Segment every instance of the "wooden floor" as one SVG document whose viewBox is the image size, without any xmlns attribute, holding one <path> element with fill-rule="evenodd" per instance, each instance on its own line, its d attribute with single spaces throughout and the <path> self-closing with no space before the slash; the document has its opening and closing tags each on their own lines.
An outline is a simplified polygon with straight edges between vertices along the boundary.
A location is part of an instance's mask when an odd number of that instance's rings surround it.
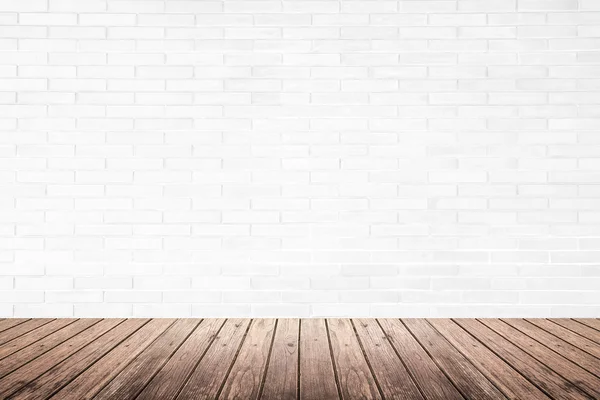
<svg viewBox="0 0 600 400">
<path fill-rule="evenodd" d="M 0 399 L 217 399 L 422 399 L 600 399 L 600 320 L 596 319 L 428 319 L 277 319 L 5 319 L 0 321 Z"/>
</svg>

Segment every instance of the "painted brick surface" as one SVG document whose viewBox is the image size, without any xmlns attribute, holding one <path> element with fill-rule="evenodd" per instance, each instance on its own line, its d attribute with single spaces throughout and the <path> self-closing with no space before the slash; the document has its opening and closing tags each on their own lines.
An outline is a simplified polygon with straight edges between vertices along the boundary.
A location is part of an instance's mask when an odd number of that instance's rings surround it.
<svg viewBox="0 0 600 400">
<path fill-rule="evenodd" d="M 600 0 L 251 0 L 0 0 L 0 316 L 258 316 L 600 316 Z"/>
</svg>

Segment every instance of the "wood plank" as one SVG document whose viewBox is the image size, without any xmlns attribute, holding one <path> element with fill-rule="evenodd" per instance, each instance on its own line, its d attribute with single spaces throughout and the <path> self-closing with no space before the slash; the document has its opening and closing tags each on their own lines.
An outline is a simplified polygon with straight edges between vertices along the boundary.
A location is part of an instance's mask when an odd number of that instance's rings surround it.
<svg viewBox="0 0 600 400">
<path fill-rule="evenodd" d="M 545 394 L 514 369 L 458 325 L 449 319 L 428 319 L 428 322 L 468 359 L 491 381 L 510 399 L 521 400 L 537 400 L 550 399 Z"/>
<path fill-rule="evenodd" d="M 16 400 L 34 400 L 48 397 L 60 389 L 121 342 L 147 323 L 149 319 L 128 319 L 107 332 L 74 354 L 52 368 L 34 380 L 25 385 L 18 392 L 11 394 L 11 399 Z"/>
<path fill-rule="evenodd" d="M 408 369 L 424 396 L 428 399 L 443 399 L 450 400 L 463 399 L 463 397 L 442 371 L 438 367 L 407 329 L 398 319 L 378 319 L 380 325 L 387 336 L 399 357 L 403 360 Z"/>
<path fill-rule="evenodd" d="M 198 327 L 181 346 L 167 363 L 150 382 L 135 400 L 148 400 L 157 399 L 166 400 L 175 399 L 181 389 L 196 366 L 200 361 L 223 325 L 225 321 L 224 319 L 207 319 L 202 321 Z"/>
<path fill-rule="evenodd" d="M 326 325 L 324 319 L 303 319 L 300 324 L 299 373 L 299 383 L 300 399 L 305 400 L 334 399 L 339 399 L 339 393 L 336 384 L 336 379 L 330 351 Z"/>
<path fill-rule="evenodd" d="M 33 359 L 43 354 L 97 323 L 101 321 L 100 319 L 82 319 L 76 321 L 32 344 L 14 353 L 2 360 L 0 364 L 0 377 L 3 377 Z"/>
<path fill-rule="evenodd" d="M 440 369 L 442 369 L 457 388 L 467 399 L 504 399 L 506 398 L 493 384 L 441 335 L 429 324 L 423 319 L 402 319 L 403 322 L 421 345 L 435 361 Z"/>
<path fill-rule="evenodd" d="M 0 360 L 30 345 L 76 321 L 76 319 L 58 319 L 35 329 L 19 337 L 0 346 Z"/>
<path fill-rule="evenodd" d="M 15 326 L 0 333 L 0 346 L 23 335 L 54 320 L 52 319 L 46 319 L 40 318 L 30 320 L 23 323 Z"/>
<path fill-rule="evenodd" d="M 261 399 L 286 400 L 297 399 L 298 385 L 298 360 L 299 332 L 300 324 L 299 319 L 279 319 L 272 347 L 270 361 L 268 367 L 262 392 Z"/>
<path fill-rule="evenodd" d="M 145 386 L 162 367 L 199 324 L 200 320 L 194 319 L 180 319 L 168 328 L 162 335 L 140 354 L 128 365 L 105 387 L 93 398 L 95 399 L 134 399 Z"/>
<path fill-rule="evenodd" d="M 254 319 L 252 323 L 232 368 L 228 375 L 219 397 L 221 399 L 257 399 L 260 394 L 261 387 L 269 360 L 269 355 L 276 326 L 276 319 Z"/>
<path fill-rule="evenodd" d="M 192 374 L 186 384 L 177 398 L 177 400 L 197 400 L 204 399 L 211 400 L 215 399 L 226 377 L 249 327 L 250 320 L 246 319 L 228 319 L 225 324 Z"/>
<path fill-rule="evenodd" d="M 0 379 L 0 388 L 4 388 L 0 393 L 1 397 L 7 392 L 13 392 L 44 373 L 54 366 L 73 354 L 86 345 L 124 321 L 121 319 L 106 319 L 94 324 L 90 327 L 60 344 Z"/>
<path fill-rule="evenodd" d="M 575 318 L 574 320 L 580 323 L 588 326 L 600 332 L 600 320 L 596 319 L 588 318 Z"/>
<path fill-rule="evenodd" d="M 566 328 L 545 319 L 536 319 L 527 319 L 527 321 L 564 340 L 594 356 L 600 359 L 600 346 L 596 343 Z"/>
<path fill-rule="evenodd" d="M 542 390 L 548 395 L 555 399 L 590 399 L 587 395 L 576 386 L 530 355 L 485 325 L 478 321 L 473 319 L 455 319 L 454 321 L 506 362 L 518 371 Z"/>
<path fill-rule="evenodd" d="M 170 326 L 176 321 L 173 319 L 153 319 L 99 360 L 53 396 L 52 399 L 59 400 L 88 400 L 92 398 L 130 363 L 134 359 L 143 351 Z"/>
<path fill-rule="evenodd" d="M 563 340 L 526 321 L 519 319 L 503 319 L 503 321 L 545 346 L 595 375 L 600 377 L 600 360 Z"/>
<path fill-rule="evenodd" d="M 543 363 L 568 380 L 574 383 L 584 391 L 592 396 L 600 398 L 600 378 L 597 377 L 586 371 L 571 361 L 540 345 L 533 339 L 507 324 L 499 320 L 489 319 L 485 319 L 481 321 L 487 326 Z"/>
<path fill-rule="evenodd" d="M 0 321 L 0 332 L 2 332 L 13 327 L 23 323 L 29 320 L 29 318 L 9 318 Z"/>
<path fill-rule="evenodd" d="M 386 399 L 400 399 L 415 400 L 423 398 L 412 378 L 381 329 L 376 320 L 372 319 L 357 319 L 352 321 L 360 342 L 383 394 Z"/>
<path fill-rule="evenodd" d="M 349 319 L 328 319 L 327 322 L 334 364 L 337 374 L 339 385 L 343 398 L 360 399 L 380 399 L 381 396 L 374 377 L 365 358 L 351 323 Z"/>
<path fill-rule="evenodd" d="M 574 320 L 562 318 L 563 319 L 549 319 L 550 321 L 555 323 L 576 333 L 590 340 L 600 344 L 600 336 L 599 332 L 592 328 L 586 325 L 580 323 Z"/>
</svg>

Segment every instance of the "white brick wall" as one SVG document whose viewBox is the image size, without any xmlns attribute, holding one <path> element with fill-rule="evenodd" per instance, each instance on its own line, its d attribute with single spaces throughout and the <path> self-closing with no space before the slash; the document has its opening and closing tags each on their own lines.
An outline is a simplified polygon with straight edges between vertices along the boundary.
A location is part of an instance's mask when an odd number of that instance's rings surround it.
<svg viewBox="0 0 600 400">
<path fill-rule="evenodd" d="M 75 0 L 0 0 L 0 316 L 600 316 L 600 0 L 594 0 Z"/>
</svg>

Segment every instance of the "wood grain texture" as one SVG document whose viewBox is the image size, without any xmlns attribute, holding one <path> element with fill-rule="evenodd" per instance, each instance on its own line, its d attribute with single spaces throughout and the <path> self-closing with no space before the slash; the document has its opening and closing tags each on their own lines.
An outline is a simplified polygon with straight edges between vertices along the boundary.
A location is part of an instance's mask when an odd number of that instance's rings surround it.
<svg viewBox="0 0 600 400">
<path fill-rule="evenodd" d="M 527 319 L 527 321 L 535 325 L 573 345 L 600 359 L 600 346 L 596 343 L 568 329 L 544 319 Z"/>
<path fill-rule="evenodd" d="M 241 319 L 229 319 L 224 325 L 206 354 L 204 356 L 190 377 L 177 398 L 179 400 L 194 400 L 205 399 L 207 400 L 216 398 L 227 376 L 231 366 L 235 358 L 249 326 L 251 320 Z"/>
<path fill-rule="evenodd" d="M 108 320 L 102 320 L 96 323 L 90 321 L 91 326 L 75 335 L 46 352 L 0 379 L 0 388 L 3 388 L 0 396 L 4 396 L 7 393 L 11 393 L 19 389 L 48 370 L 79 350 L 89 343 L 123 322 L 123 320 L 113 319 Z"/>
<path fill-rule="evenodd" d="M 111 399 L 134 399 L 145 386 L 168 360 L 171 356 L 198 325 L 200 321 L 193 319 L 183 319 L 177 321 L 172 325 L 153 343 L 120 372 L 111 382 L 94 397 L 94 399 L 104 400 Z"/>
<path fill-rule="evenodd" d="M 100 360 L 91 366 L 66 386 L 54 395 L 51 399 L 58 400 L 88 400 L 92 398 L 127 365 L 143 351 L 170 326 L 176 321 L 172 319 L 156 319 L 151 321 L 142 327 L 131 336 L 117 346 Z"/>
<path fill-rule="evenodd" d="M 353 329 L 351 322 L 347 319 L 331 319 L 327 321 L 331 344 L 332 353 L 335 367 L 336 367 L 339 384 L 343 398 L 360 399 L 380 399 L 381 395 L 365 358 Z"/>
<path fill-rule="evenodd" d="M 510 399 L 519 400 L 539 400 L 550 399 L 543 392 L 525 378 L 518 372 L 458 325 L 449 319 L 429 319 L 428 322 L 439 332 L 458 350 L 472 363 Z"/>
<path fill-rule="evenodd" d="M 278 400 L 289 400 L 297 398 L 298 386 L 298 357 L 299 335 L 300 323 L 298 319 L 279 319 L 271 351 L 270 361 L 268 366 L 261 397 L 261 399 Z"/>
<path fill-rule="evenodd" d="M 576 364 L 545 347 L 540 345 L 533 339 L 500 320 L 485 319 L 481 322 L 540 361 L 571 382 L 575 382 L 578 387 L 593 397 L 600 398 L 600 378 L 593 375 L 583 369 Z"/>
<path fill-rule="evenodd" d="M 575 385 L 567 380 L 539 361 L 479 321 L 470 319 L 455 319 L 457 323 L 487 347 L 538 387 L 551 397 L 557 399 L 589 399 L 589 397 Z"/>
<path fill-rule="evenodd" d="M 34 400 L 48 397 L 60 389 L 72 380 L 89 366 L 101 358 L 114 347 L 133 333 L 142 326 L 148 322 L 148 320 L 138 319 L 130 319 L 116 326 L 59 364 L 56 365 L 42 375 L 21 388 L 19 391 L 11 395 L 11 399 L 28 400 Z"/>
<path fill-rule="evenodd" d="M 326 325 L 324 319 L 307 319 L 301 321 L 300 342 L 300 399 L 307 400 L 332 399 L 339 399 L 338 389 L 336 383 L 336 379 L 332 362 Z"/>
<path fill-rule="evenodd" d="M 220 394 L 220 398 L 225 399 L 254 399 L 258 398 L 266 369 L 267 365 L 273 337 L 276 327 L 276 319 L 255 319 L 252 323 L 237 357 L 224 385 Z"/>
<path fill-rule="evenodd" d="M 0 333 L 0 346 L 27 333 L 54 320 L 51 319 L 33 319 L 24 322 L 1 332 Z"/>
<path fill-rule="evenodd" d="M 203 320 L 198 327 L 181 346 L 167 363 L 144 389 L 137 398 L 137 400 L 151 400 L 156 399 L 167 400 L 175 398 L 192 372 L 212 343 L 225 321 L 222 319 L 214 319 L 210 320 Z"/>
<path fill-rule="evenodd" d="M 435 330 L 432 326 L 422 319 L 402 319 L 403 322 L 438 365 L 466 398 L 473 399 L 501 399 L 506 398 L 493 384 L 458 351 Z"/>
<path fill-rule="evenodd" d="M 24 318 L 8 318 L 10 319 L 6 319 L 0 320 L 0 332 L 2 332 L 13 327 L 23 323 L 29 320 L 30 319 Z"/>
<path fill-rule="evenodd" d="M 426 352 L 402 323 L 399 319 L 379 319 L 379 323 L 399 356 L 410 370 L 415 381 L 427 399 L 463 399 L 463 397 L 450 381 L 429 356 Z"/>
<path fill-rule="evenodd" d="M 14 353 L 2 360 L 0 364 L 0 378 L 14 370 L 57 346 L 87 329 L 100 321 L 99 319 L 83 319 L 75 322 L 32 344 Z"/>
<path fill-rule="evenodd" d="M 0 344 L 0 371 L 0 399 L 23 400 L 103 400 L 290 399 L 390 399 L 422 400 L 455 399 L 574 400 L 600 398 L 600 344 L 590 339 L 598 332 L 591 320 L 505 319 L 380 319 L 254 319 L 151 319 L 115 319 L 49 320 L 23 319 L 0 333 L 5 342 Z"/>
<path fill-rule="evenodd" d="M 575 321 L 593 328 L 594 329 L 600 332 L 600 321 L 599 319 L 585 318 L 576 318 Z"/>
<path fill-rule="evenodd" d="M 76 321 L 75 319 L 58 319 L 37 328 L 0 346 L 0 360 L 30 345 L 39 341 L 49 335 Z"/>
<path fill-rule="evenodd" d="M 550 321 L 555 323 L 572 331 L 600 345 L 600 332 L 591 327 L 574 320 L 570 319 L 550 319 Z"/>
<path fill-rule="evenodd" d="M 424 399 L 400 358 L 398 357 L 385 334 L 381 329 L 376 320 L 372 319 L 360 319 L 352 321 L 367 358 L 370 362 L 371 367 L 383 394 L 386 399 L 404 399 L 408 400 L 415 399 Z"/>
<path fill-rule="evenodd" d="M 544 346 L 550 349 L 597 376 L 600 376 L 600 360 L 565 341 L 526 321 L 519 319 L 503 319 L 504 322 L 512 326 Z"/>
</svg>

